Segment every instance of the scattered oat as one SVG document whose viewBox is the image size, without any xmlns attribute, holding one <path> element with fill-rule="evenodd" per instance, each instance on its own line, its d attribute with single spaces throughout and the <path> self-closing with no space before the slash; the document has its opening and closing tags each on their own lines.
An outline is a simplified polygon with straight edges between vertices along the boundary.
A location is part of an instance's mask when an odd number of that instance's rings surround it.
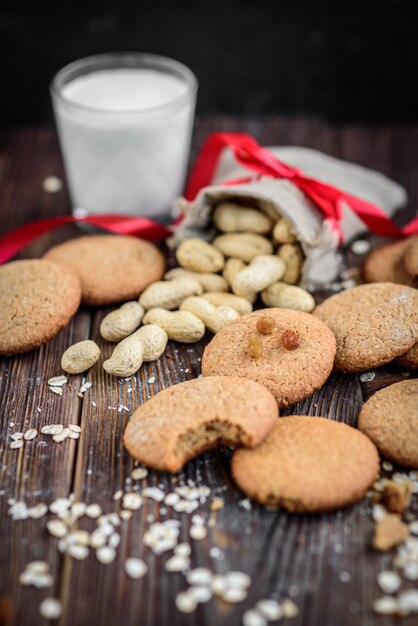
<svg viewBox="0 0 418 626">
<path fill-rule="evenodd" d="M 395 572 L 387 570 L 383 570 L 378 574 L 377 578 L 377 582 L 382 591 L 386 594 L 391 594 L 397 592 L 401 585 L 401 579 L 399 575 Z"/>
<path fill-rule="evenodd" d="M 243 626 L 267 626 L 267 621 L 265 617 L 255 610 L 251 609 L 246 611 L 243 615 Z"/>
<path fill-rule="evenodd" d="M 247 596 L 247 592 L 245 589 L 239 588 L 230 587 L 225 590 L 221 597 L 225 602 L 233 604 L 235 603 L 239 603 L 245 600 Z"/>
<path fill-rule="evenodd" d="M 39 610 L 42 617 L 49 620 L 56 620 L 61 616 L 62 608 L 61 602 L 58 599 L 50 597 L 43 600 L 40 605 Z"/>
<path fill-rule="evenodd" d="M 63 183 L 61 179 L 55 176 L 51 175 L 45 178 L 42 183 L 42 188 L 45 192 L 50 193 L 56 193 L 60 191 L 63 187 Z"/>
<path fill-rule="evenodd" d="M 165 566 L 166 571 L 171 572 L 182 572 L 186 570 L 190 565 L 190 561 L 188 557 L 184 556 L 179 556 L 175 555 L 166 561 Z"/>
<path fill-rule="evenodd" d="M 69 424 L 68 427 L 69 430 L 76 433 L 81 433 L 81 427 L 79 425 L 75 424 Z"/>
<path fill-rule="evenodd" d="M 104 564 L 106 564 L 110 563 L 114 560 L 116 556 L 116 552 L 114 548 L 108 546 L 104 546 L 99 548 L 96 550 L 96 557 L 98 561 Z"/>
<path fill-rule="evenodd" d="M 297 605 L 291 600 L 290 599 L 286 599 L 282 602 L 281 606 L 283 613 L 284 617 L 287 618 L 292 618 L 297 616 L 299 612 Z"/>
<path fill-rule="evenodd" d="M 32 440 L 37 437 L 38 433 L 38 431 L 34 428 L 27 430 L 24 435 L 24 438 L 27 442 L 28 441 Z"/>
<path fill-rule="evenodd" d="M 66 525 L 60 520 L 58 519 L 54 519 L 47 522 L 46 526 L 50 534 L 55 537 L 60 538 L 64 537 L 67 533 L 67 529 Z"/>
<path fill-rule="evenodd" d="M 182 592 L 177 595 L 175 599 L 176 606 L 179 611 L 185 613 L 190 613 L 194 611 L 197 607 L 197 603 L 195 598 L 190 593 L 186 591 L 187 592 Z"/>
<path fill-rule="evenodd" d="M 361 382 L 371 382 L 375 377 L 375 372 L 367 372 L 360 374 L 360 376 L 359 377 Z"/>
<path fill-rule="evenodd" d="M 126 572 L 128 576 L 134 579 L 138 579 L 144 576 L 147 572 L 148 568 L 145 562 L 139 558 L 135 558 L 131 557 L 131 558 L 126 559 L 124 566 Z"/>
<path fill-rule="evenodd" d="M 102 510 L 99 504 L 91 504 L 86 507 L 86 509 L 85 514 L 89 517 L 93 519 L 97 519 L 102 514 Z"/>
<path fill-rule="evenodd" d="M 87 546 L 79 544 L 74 544 L 69 546 L 66 553 L 76 560 L 83 560 L 88 557 L 89 551 L 89 550 Z"/>
<path fill-rule="evenodd" d="M 226 573 L 225 577 L 228 585 L 235 588 L 240 588 L 247 589 L 251 584 L 251 578 L 246 574 L 242 572 L 238 571 L 231 571 Z"/>
<path fill-rule="evenodd" d="M 46 504 L 42 503 L 38 503 L 38 504 L 28 509 L 29 517 L 33 519 L 38 519 L 42 517 L 48 512 L 48 508 Z"/>
<path fill-rule="evenodd" d="M 418 589 L 409 589 L 399 594 L 398 601 L 399 608 L 402 615 L 408 615 L 411 613 L 418 613 Z"/>
<path fill-rule="evenodd" d="M 58 434 L 54 434 L 52 437 L 53 441 L 57 443 L 60 443 L 66 440 L 67 438 L 67 434 L 66 429 L 62 429 Z"/>
<path fill-rule="evenodd" d="M 78 394 L 83 394 L 89 389 L 92 387 L 92 383 L 90 382 L 84 382 L 81 386 L 78 392 Z"/>
<path fill-rule="evenodd" d="M 344 570 L 339 573 L 339 580 L 344 583 L 348 582 L 351 580 L 351 576 L 350 573 Z"/>
<path fill-rule="evenodd" d="M 147 497 L 154 500 L 158 502 L 160 502 L 165 499 L 165 494 L 162 490 L 157 487 L 148 487 L 144 489 L 143 488 L 142 495 L 143 497 Z"/>
<path fill-rule="evenodd" d="M 54 387 L 61 387 L 67 384 L 68 380 L 66 376 L 64 375 L 60 375 L 62 376 L 57 376 L 49 379 L 48 381 L 48 385 Z"/>
<path fill-rule="evenodd" d="M 206 586 L 212 585 L 213 574 L 209 569 L 202 567 L 193 569 L 187 574 L 186 579 L 189 585 Z"/>
<path fill-rule="evenodd" d="M 155 376 L 151 376 L 148 380 L 148 384 L 154 384 L 156 380 L 156 377 Z"/>
<path fill-rule="evenodd" d="M 113 495 L 113 497 L 112 497 L 114 501 L 117 501 L 121 499 L 123 495 L 123 491 L 121 490 L 117 490 Z"/>
<path fill-rule="evenodd" d="M 393 469 L 393 464 L 390 462 L 385 460 L 382 464 L 382 468 L 386 471 L 392 471 Z"/>
<path fill-rule="evenodd" d="M 375 613 L 382 614 L 394 614 L 398 612 L 398 603 L 396 598 L 389 596 L 384 596 L 374 601 L 373 605 L 373 609 Z"/>
<path fill-rule="evenodd" d="M 147 469 L 142 467 L 138 467 L 133 470 L 131 476 L 133 480 L 140 480 L 146 478 L 148 475 L 148 471 Z"/>
<path fill-rule="evenodd" d="M 191 538 L 198 541 L 201 540 L 205 539 L 207 536 L 207 531 L 205 527 L 201 525 L 192 525 L 189 532 Z"/>
<path fill-rule="evenodd" d="M 23 433 L 21 432 L 16 432 L 11 435 L 12 440 L 18 440 L 23 439 Z"/>
<path fill-rule="evenodd" d="M 58 395 L 62 396 L 63 394 L 63 392 L 62 387 L 50 386 L 49 387 L 50 391 Z"/>
<path fill-rule="evenodd" d="M 277 621 L 281 619 L 283 615 L 283 611 L 280 604 L 276 600 L 270 599 L 263 599 L 256 603 L 256 610 L 260 613 L 269 621 Z"/>
<path fill-rule="evenodd" d="M 200 604 L 208 602 L 213 596 L 211 588 L 206 586 L 193 586 L 188 589 L 188 592 L 197 603 Z"/>
<path fill-rule="evenodd" d="M 122 504 L 123 508 L 130 510 L 137 510 L 141 507 L 143 503 L 143 499 L 139 494 L 132 492 L 127 492 L 123 497 Z"/>
<path fill-rule="evenodd" d="M 360 239 L 355 241 L 351 244 L 351 250 L 354 254 L 359 255 L 363 255 L 370 251 L 371 245 L 369 241 Z"/>
<path fill-rule="evenodd" d="M 23 447 L 24 443 L 25 442 L 21 439 L 17 440 L 15 440 L 11 442 L 10 447 L 12 449 L 18 449 Z"/>
</svg>

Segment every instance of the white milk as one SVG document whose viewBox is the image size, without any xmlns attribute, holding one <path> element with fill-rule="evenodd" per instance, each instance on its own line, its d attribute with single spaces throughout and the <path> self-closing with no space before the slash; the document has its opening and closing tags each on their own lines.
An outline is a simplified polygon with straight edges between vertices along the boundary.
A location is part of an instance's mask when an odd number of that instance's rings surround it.
<svg viewBox="0 0 418 626">
<path fill-rule="evenodd" d="M 195 97 L 186 81 L 169 73 L 151 69 L 122 68 L 97 70 L 78 77 L 63 86 L 58 96 L 54 94 L 54 107 L 70 192 L 75 214 L 82 215 L 96 213 L 125 213 L 155 217 L 168 214 L 173 200 L 181 194 L 185 178 L 194 111 Z"/>
</svg>

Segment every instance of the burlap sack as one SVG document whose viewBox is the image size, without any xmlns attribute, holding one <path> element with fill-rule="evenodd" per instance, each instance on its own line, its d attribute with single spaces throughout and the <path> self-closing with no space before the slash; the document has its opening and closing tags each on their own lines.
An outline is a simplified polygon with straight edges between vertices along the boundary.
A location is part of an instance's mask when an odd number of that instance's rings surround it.
<svg viewBox="0 0 418 626">
<path fill-rule="evenodd" d="M 242 185 L 222 186 L 221 182 L 254 174 L 234 161 L 229 150 L 224 150 L 211 186 L 202 189 L 194 201 L 178 200 L 175 206 L 186 215 L 171 242 L 176 245 L 186 238 L 197 236 L 210 240 L 215 234 L 210 218 L 213 207 L 221 201 L 236 200 L 257 207 L 275 219 L 282 217 L 288 220 L 301 245 L 306 258 L 303 266 L 301 284 L 311 290 L 327 284 L 336 278 L 340 270 L 341 258 L 338 248 L 338 237 L 328 221 L 324 219 L 319 209 L 290 181 L 265 177 Z M 303 171 L 308 175 L 319 179 L 376 204 L 390 216 L 407 201 L 406 192 L 401 186 L 379 173 L 354 164 L 333 158 L 312 149 L 295 147 L 271 147 L 271 151 L 282 161 Z M 347 206 L 341 224 L 345 241 L 355 236 L 366 228 Z"/>
</svg>

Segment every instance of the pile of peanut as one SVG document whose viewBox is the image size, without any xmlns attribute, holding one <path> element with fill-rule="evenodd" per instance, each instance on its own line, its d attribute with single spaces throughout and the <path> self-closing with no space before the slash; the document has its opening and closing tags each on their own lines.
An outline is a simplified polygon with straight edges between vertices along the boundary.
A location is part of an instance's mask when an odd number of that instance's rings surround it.
<svg viewBox="0 0 418 626">
<path fill-rule="evenodd" d="M 156 361 L 164 352 L 168 339 L 185 343 L 197 343 L 204 335 L 206 329 L 215 334 L 228 323 L 252 311 L 254 302 L 259 295 L 265 307 L 278 307 L 311 312 L 316 304 L 311 295 L 296 285 L 300 278 L 304 255 L 288 223 L 282 217 L 276 222 L 259 210 L 230 203 L 222 203 L 217 206 L 213 214 L 214 223 L 221 233 L 210 243 L 198 238 L 187 239 L 178 246 L 176 256 L 179 266 L 166 273 L 164 279 L 148 286 L 137 301 L 127 302 L 104 318 L 100 327 L 100 334 L 108 342 L 118 342 L 111 357 L 102 364 L 108 374 L 124 377 L 133 375 L 145 361 Z M 91 367 L 100 357 L 100 349 L 93 341 L 87 340 L 73 345 L 62 355 L 62 368 L 69 373 L 80 373 Z"/>
</svg>

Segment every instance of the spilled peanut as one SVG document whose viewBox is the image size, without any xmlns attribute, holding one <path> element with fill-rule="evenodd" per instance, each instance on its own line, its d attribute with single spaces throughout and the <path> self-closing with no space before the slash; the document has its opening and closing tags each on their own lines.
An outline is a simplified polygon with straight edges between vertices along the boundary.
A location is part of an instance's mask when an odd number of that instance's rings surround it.
<svg viewBox="0 0 418 626">
<path fill-rule="evenodd" d="M 272 220 L 266 215 L 257 209 L 250 207 L 244 206 L 231 202 L 226 202 L 218 205 L 215 209 L 213 215 L 214 222 L 218 229 L 224 233 L 237 232 L 264 234 L 271 232 L 273 225 Z"/>
<path fill-rule="evenodd" d="M 176 252 L 176 257 L 180 265 L 184 268 L 192 271 L 201 272 L 210 272 L 208 273 L 218 272 L 224 268 L 224 256 L 217 248 L 201 239 L 196 238 L 192 238 L 184 241 L 180 244 Z"/>
<path fill-rule="evenodd" d="M 234 277 L 232 284 L 232 290 L 236 295 L 248 298 L 251 302 L 255 298 L 257 293 L 261 291 L 277 281 L 285 274 L 286 267 L 283 261 L 275 255 L 261 255 L 256 257 L 242 270 Z"/>
<path fill-rule="evenodd" d="M 100 359 L 100 348 L 93 340 L 85 340 L 76 343 L 69 347 L 63 354 L 61 360 L 61 366 L 64 371 L 71 374 L 76 374 L 84 372 L 94 365 Z"/>
<path fill-rule="evenodd" d="M 132 301 L 124 304 L 119 308 L 111 312 L 103 318 L 100 327 L 100 335 L 106 340 L 112 342 L 117 342 L 134 332 L 139 326 L 145 311 L 143 307 L 136 301 Z"/>
<path fill-rule="evenodd" d="M 209 331 L 215 334 L 226 325 L 240 317 L 239 313 L 233 308 L 226 306 L 215 306 L 206 300 L 200 297 L 190 297 L 183 301 L 180 307 L 180 311 L 187 311 L 193 314 L 201 320 Z"/>
<path fill-rule="evenodd" d="M 144 290 L 139 299 L 140 304 L 147 310 L 154 308 L 163 308 L 169 310 L 176 309 L 185 298 L 194 295 L 199 295 L 203 293 L 203 289 L 200 283 L 193 278 L 187 277 L 181 277 L 168 281 L 159 281 L 152 284 Z"/>
<path fill-rule="evenodd" d="M 205 330 L 205 324 L 195 315 L 188 311 L 176 311 L 172 312 L 162 308 L 153 308 L 146 313 L 143 319 L 143 324 L 156 324 L 166 331 L 169 339 L 185 343 L 193 343 L 198 341 L 204 336 Z"/>
<path fill-rule="evenodd" d="M 311 294 L 299 287 L 282 282 L 277 282 L 261 292 L 261 298 L 264 304 L 268 307 L 275 307 L 311 312 L 315 306 L 315 301 Z"/>
<path fill-rule="evenodd" d="M 230 293 L 216 292 L 212 292 L 208 293 L 204 293 L 201 297 L 216 307 L 225 306 L 235 309 L 240 315 L 245 315 L 251 313 L 253 309 L 251 302 L 245 298 Z"/>
<path fill-rule="evenodd" d="M 284 244 L 279 249 L 277 253 L 280 259 L 285 263 L 286 269 L 281 279 L 284 282 L 294 285 L 299 281 L 301 275 L 304 258 L 301 248 L 296 244 Z"/>
<path fill-rule="evenodd" d="M 228 291 L 229 287 L 227 280 L 222 275 L 211 273 L 203 273 L 194 272 L 178 267 L 167 272 L 164 277 L 167 280 L 171 280 L 176 278 L 185 277 L 193 278 L 199 282 L 205 292 L 224 292 Z"/>
<path fill-rule="evenodd" d="M 255 256 L 273 253 L 273 248 L 272 243 L 267 239 L 260 235 L 252 233 L 231 233 L 218 236 L 213 240 L 213 245 L 228 257 L 236 257 L 247 263 L 252 260 Z"/>
</svg>

